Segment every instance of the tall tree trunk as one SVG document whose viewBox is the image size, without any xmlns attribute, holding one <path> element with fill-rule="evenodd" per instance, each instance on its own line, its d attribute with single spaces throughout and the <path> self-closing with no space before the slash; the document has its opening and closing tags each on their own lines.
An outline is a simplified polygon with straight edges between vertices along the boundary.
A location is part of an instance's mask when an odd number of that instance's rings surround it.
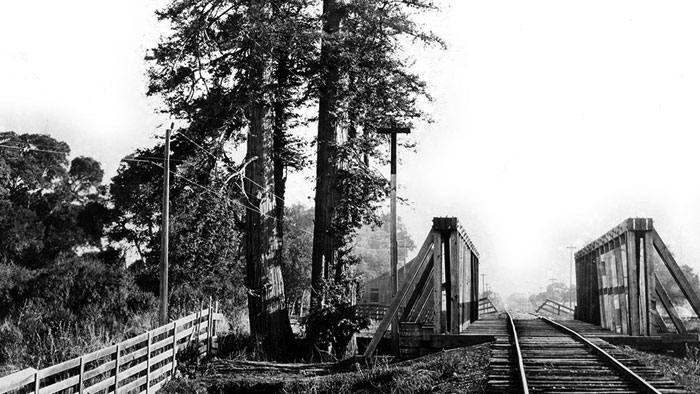
<svg viewBox="0 0 700 394">
<path fill-rule="evenodd" d="M 336 158 L 338 131 L 338 118 L 335 112 L 337 98 L 337 85 L 339 81 L 339 70 L 334 58 L 332 46 L 325 37 L 322 42 L 321 57 L 321 64 L 323 70 L 319 101 L 319 114 L 317 140 L 317 151 L 315 205 L 314 236 L 312 254 L 312 293 L 311 310 L 321 307 L 322 299 L 322 286 L 324 279 L 328 279 L 334 267 L 335 259 L 336 238 L 332 228 L 334 212 L 339 198 L 336 187 Z M 339 0 L 323 0 L 324 23 L 323 30 L 326 35 L 331 35 L 338 32 L 340 25 Z"/>
<path fill-rule="evenodd" d="M 286 158 L 287 141 L 285 127 L 286 124 L 287 110 L 289 103 L 285 96 L 285 90 L 288 84 L 288 78 L 289 74 L 288 65 L 288 55 L 284 53 L 278 56 L 278 63 L 275 77 L 278 90 L 274 104 L 273 157 L 274 179 L 274 190 L 276 201 L 277 236 L 280 241 L 279 249 L 284 249 L 284 214 L 285 204 L 284 197 L 286 190 L 286 183 L 285 170 L 287 165 Z"/>
<path fill-rule="evenodd" d="M 293 337 L 285 301 L 284 288 L 281 266 L 281 253 L 276 216 L 277 199 L 274 195 L 275 183 L 273 160 L 273 118 L 272 109 L 265 94 L 261 93 L 271 77 L 271 66 L 258 46 L 253 45 L 250 71 L 251 85 L 248 109 L 249 128 L 247 139 L 247 160 L 252 160 L 247 166 L 245 172 L 245 205 L 252 209 L 246 209 L 245 253 L 246 261 L 246 283 L 248 287 L 248 306 L 251 335 L 259 349 L 266 357 L 282 359 L 289 355 L 288 351 Z M 251 12 L 261 11 L 255 7 L 251 7 Z"/>
</svg>

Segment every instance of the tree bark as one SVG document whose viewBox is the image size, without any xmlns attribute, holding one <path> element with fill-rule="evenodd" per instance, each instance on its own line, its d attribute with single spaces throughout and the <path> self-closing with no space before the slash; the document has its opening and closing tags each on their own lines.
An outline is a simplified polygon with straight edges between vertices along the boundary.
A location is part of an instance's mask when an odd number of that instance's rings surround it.
<svg viewBox="0 0 700 394">
<path fill-rule="evenodd" d="M 317 140 L 317 150 L 314 234 L 312 254 L 312 287 L 311 310 L 317 309 L 322 303 L 322 288 L 324 280 L 329 278 L 334 267 L 335 259 L 336 238 L 333 229 L 333 218 L 338 199 L 336 183 L 338 120 L 335 110 L 337 99 L 337 85 L 339 81 L 339 70 L 334 58 L 332 45 L 328 41 L 327 36 L 337 33 L 340 27 L 339 0 L 323 0 L 324 25 L 323 29 L 326 36 L 322 41 L 321 56 L 321 65 L 323 69 L 322 79 L 319 94 L 319 114 Z"/>
<path fill-rule="evenodd" d="M 245 247 L 246 267 L 246 284 L 248 288 L 248 306 L 251 336 L 257 348 L 264 356 L 277 359 L 283 359 L 289 356 L 288 350 L 293 338 L 285 301 L 284 288 L 281 266 L 281 252 L 277 222 L 277 203 L 273 160 L 274 138 L 272 109 L 266 94 L 261 93 L 271 77 L 271 65 L 259 48 L 253 44 L 250 70 L 251 84 L 249 101 L 247 111 L 249 126 L 247 138 L 247 160 L 252 160 L 246 167 L 245 193 L 246 217 Z M 260 11 L 252 7 L 251 12 Z"/>
</svg>

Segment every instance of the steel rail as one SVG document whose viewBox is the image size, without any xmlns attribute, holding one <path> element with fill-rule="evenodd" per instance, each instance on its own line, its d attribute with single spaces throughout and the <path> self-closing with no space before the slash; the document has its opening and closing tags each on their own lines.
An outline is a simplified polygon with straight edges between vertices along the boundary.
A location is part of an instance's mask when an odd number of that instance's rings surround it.
<svg viewBox="0 0 700 394">
<path fill-rule="evenodd" d="M 577 339 L 607 361 L 616 369 L 631 380 L 643 393 L 652 394 L 662 394 L 662 392 L 655 388 L 649 383 L 611 355 L 577 332 L 544 316 L 538 316 L 538 318 L 557 328 L 573 337 Z"/>
<path fill-rule="evenodd" d="M 521 387 L 524 394 L 529 394 L 529 390 L 523 361 L 522 352 L 520 348 L 519 340 L 517 334 L 516 329 L 512 317 L 509 312 L 506 312 L 507 317 L 509 325 L 509 328 L 512 333 L 514 345 L 516 351 L 518 363 L 518 368 L 520 377 Z"/>
</svg>

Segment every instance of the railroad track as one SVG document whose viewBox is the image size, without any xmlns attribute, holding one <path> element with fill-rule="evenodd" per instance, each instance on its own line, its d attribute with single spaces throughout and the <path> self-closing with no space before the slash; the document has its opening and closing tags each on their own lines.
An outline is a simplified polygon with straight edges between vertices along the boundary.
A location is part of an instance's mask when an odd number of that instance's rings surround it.
<svg viewBox="0 0 700 394">
<path fill-rule="evenodd" d="M 508 313 L 509 338 L 499 338 L 493 346 L 487 393 L 494 393 L 651 393 L 676 394 L 688 392 L 656 370 L 645 365 L 623 353 L 599 338 L 586 338 L 560 324 L 546 318 L 513 320 Z"/>
</svg>

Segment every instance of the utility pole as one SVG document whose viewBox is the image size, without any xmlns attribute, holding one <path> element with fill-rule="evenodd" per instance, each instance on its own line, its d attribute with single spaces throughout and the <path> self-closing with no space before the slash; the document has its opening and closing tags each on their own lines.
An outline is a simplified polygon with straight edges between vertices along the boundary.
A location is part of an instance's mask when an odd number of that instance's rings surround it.
<svg viewBox="0 0 700 394">
<path fill-rule="evenodd" d="M 573 269 L 573 253 L 576 248 L 575 246 L 568 246 L 567 249 L 569 249 L 571 254 L 570 265 L 570 287 L 569 292 L 570 300 L 569 305 L 573 310 L 573 291 L 572 287 Z"/>
<path fill-rule="evenodd" d="M 164 172 L 163 191 L 162 214 L 162 221 L 161 234 L 162 232 L 161 247 L 160 276 L 160 300 L 159 315 L 160 325 L 168 324 L 168 256 L 169 234 L 169 206 L 170 150 L 170 135 L 175 123 L 171 123 L 170 129 L 166 129 L 164 156 Z"/>
<path fill-rule="evenodd" d="M 410 134 L 410 128 L 399 128 L 394 121 L 391 128 L 377 128 L 378 134 L 389 134 L 391 139 L 391 172 L 390 187 L 391 191 L 390 204 L 390 252 L 391 278 L 392 298 L 395 298 L 398 292 L 398 256 L 397 233 L 397 204 L 396 200 L 397 180 L 397 134 Z M 399 355 L 399 318 L 397 313 L 392 321 L 392 351 L 396 357 Z"/>
</svg>

